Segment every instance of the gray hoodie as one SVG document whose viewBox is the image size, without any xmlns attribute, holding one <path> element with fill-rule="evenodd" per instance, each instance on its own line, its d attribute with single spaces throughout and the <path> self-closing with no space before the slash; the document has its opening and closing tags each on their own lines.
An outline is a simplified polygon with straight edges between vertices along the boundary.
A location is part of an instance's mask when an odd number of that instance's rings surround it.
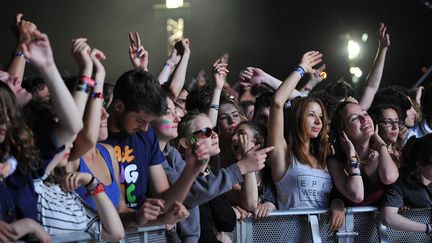
<svg viewBox="0 0 432 243">
<path fill-rule="evenodd" d="M 181 238 L 182 242 L 197 242 L 200 237 L 200 219 L 198 206 L 209 201 L 219 195 L 231 190 L 234 185 L 243 181 L 243 178 L 239 169 L 235 163 L 214 173 L 211 173 L 205 176 L 198 176 L 193 184 L 187 197 L 183 202 L 190 212 L 190 216 L 177 224 L 179 237 Z M 167 145 L 163 152 L 167 160 L 162 164 L 170 184 L 171 184 L 178 180 L 186 165 L 186 161 L 181 156 L 178 150 L 168 144 Z"/>
</svg>

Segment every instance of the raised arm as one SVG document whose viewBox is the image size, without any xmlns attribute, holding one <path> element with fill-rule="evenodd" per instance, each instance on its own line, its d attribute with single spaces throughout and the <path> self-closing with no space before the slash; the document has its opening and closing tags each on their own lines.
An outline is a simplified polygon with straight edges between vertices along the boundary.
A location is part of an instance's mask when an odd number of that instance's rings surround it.
<svg viewBox="0 0 432 243">
<path fill-rule="evenodd" d="M 289 163 L 286 152 L 288 147 L 287 142 L 284 137 L 284 118 L 283 111 L 285 103 L 291 95 L 302 76 L 306 73 L 312 73 L 316 70 L 312 67 L 321 62 L 322 54 L 316 51 L 311 51 L 304 54 L 300 63 L 277 90 L 274 96 L 270 111 L 268 127 L 268 145 L 274 146 L 274 150 L 270 154 L 272 177 L 274 182 L 278 182 L 287 171 Z"/>
<path fill-rule="evenodd" d="M 240 76 L 240 81 L 239 79 L 240 85 L 241 85 L 245 87 L 250 87 L 258 85 L 262 85 L 267 87 L 274 91 L 276 91 L 282 83 L 282 81 L 274 77 L 269 74 L 258 68 L 252 67 L 247 67 L 245 70 L 241 71 Z M 301 94 L 298 90 L 294 89 L 292 93 L 289 98 L 289 99 L 293 99 L 298 96 L 301 96 Z"/>
<path fill-rule="evenodd" d="M 134 36 L 130 31 L 129 36 L 130 43 L 129 50 L 129 56 L 132 64 L 134 68 L 138 68 L 144 70 L 144 71 L 148 71 L 148 60 L 149 56 L 148 51 L 147 52 L 141 44 L 141 42 L 140 37 L 138 32 L 135 32 L 135 39 Z"/>
<path fill-rule="evenodd" d="M 58 147 L 72 141 L 74 137 L 82 128 L 83 124 L 77 108 L 73 99 L 62 79 L 55 64 L 49 40 L 47 35 L 43 34 L 36 30 L 26 40 L 21 46 L 25 55 L 38 69 L 46 83 L 50 93 L 51 100 L 55 113 L 59 120 L 55 127 L 55 133 Z"/>
<path fill-rule="evenodd" d="M 74 160 L 78 158 L 84 154 L 92 148 L 96 146 L 97 141 L 99 133 L 99 129 L 104 99 L 103 98 L 103 88 L 106 74 L 105 69 L 101 62 L 101 61 L 106 59 L 104 53 L 96 49 L 93 49 L 90 54 L 90 57 L 93 63 L 94 73 L 93 79 L 96 81 L 96 85 L 94 87 L 86 106 L 84 117 L 84 128 L 80 132 L 75 140 L 73 150 L 72 148 L 70 159 Z"/>
<path fill-rule="evenodd" d="M 174 72 L 171 81 L 169 88 L 171 94 L 174 100 L 176 100 L 178 96 L 184 85 L 186 77 L 186 73 L 191 53 L 189 39 L 185 38 L 187 39 L 182 39 L 180 42 L 182 46 L 182 48 L 181 59 Z"/>
<path fill-rule="evenodd" d="M 369 109 L 375 95 L 378 90 L 381 80 L 383 72 L 385 61 L 386 54 L 389 46 L 390 46 L 390 38 L 388 33 L 387 33 L 385 24 L 381 23 L 380 26 L 378 35 L 379 39 L 379 48 L 375 60 L 368 77 L 366 83 L 367 83 L 362 96 L 359 103 L 365 110 Z"/>
<path fill-rule="evenodd" d="M 180 62 L 181 56 L 182 55 L 179 55 L 176 48 L 174 46 L 170 54 L 170 55 L 164 64 L 162 68 L 162 69 L 158 75 L 158 79 L 160 84 L 163 84 L 168 81 L 170 76 L 176 65 Z"/>
<path fill-rule="evenodd" d="M 217 120 L 218 112 L 220 101 L 220 96 L 225 83 L 225 78 L 228 72 L 229 72 L 227 68 L 227 64 L 222 62 L 219 58 L 213 65 L 213 75 L 214 73 L 215 84 L 214 88 L 213 95 L 207 114 L 213 126 L 217 126 Z"/>
</svg>

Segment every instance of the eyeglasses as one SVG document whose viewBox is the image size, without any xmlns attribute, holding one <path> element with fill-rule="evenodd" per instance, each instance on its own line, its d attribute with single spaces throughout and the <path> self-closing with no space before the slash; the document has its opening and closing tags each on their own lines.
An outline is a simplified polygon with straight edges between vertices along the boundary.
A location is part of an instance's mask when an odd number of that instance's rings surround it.
<svg viewBox="0 0 432 243">
<path fill-rule="evenodd" d="M 384 126 L 387 127 L 391 127 L 396 126 L 394 125 L 400 126 L 404 123 L 403 122 L 398 120 L 384 119 L 386 120 L 377 121 L 380 123 L 384 123 Z"/>
<path fill-rule="evenodd" d="M 206 127 L 202 129 L 192 133 L 192 135 L 198 135 L 198 134 L 208 138 L 211 137 L 213 132 L 217 133 L 218 135 L 219 131 L 219 130 L 217 126 L 216 126 L 212 128 L 208 127 Z"/>
</svg>

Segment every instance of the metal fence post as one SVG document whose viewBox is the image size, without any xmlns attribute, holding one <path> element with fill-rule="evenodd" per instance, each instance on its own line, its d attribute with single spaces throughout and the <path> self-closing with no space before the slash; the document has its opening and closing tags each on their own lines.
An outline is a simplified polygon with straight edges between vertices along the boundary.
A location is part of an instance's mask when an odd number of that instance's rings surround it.
<svg viewBox="0 0 432 243">
<path fill-rule="evenodd" d="M 321 243 L 321 238 L 320 234 L 319 223 L 318 216 L 316 215 L 310 215 L 309 213 L 308 217 L 308 221 L 310 224 L 311 229 L 312 233 L 312 238 L 314 243 Z"/>
<path fill-rule="evenodd" d="M 358 233 L 354 231 L 354 214 L 351 207 L 345 209 L 345 220 L 344 224 L 338 232 L 336 233 L 338 240 L 339 243 L 353 243 L 354 241 L 354 237 L 358 235 Z"/>
</svg>

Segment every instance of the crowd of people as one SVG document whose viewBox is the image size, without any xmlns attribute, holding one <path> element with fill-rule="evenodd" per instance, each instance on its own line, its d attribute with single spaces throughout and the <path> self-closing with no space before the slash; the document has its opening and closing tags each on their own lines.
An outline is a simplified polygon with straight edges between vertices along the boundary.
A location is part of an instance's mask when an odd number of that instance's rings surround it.
<svg viewBox="0 0 432 243">
<path fill-rule="evenodd" d="M 72 39 L 71 52 L 80 72 L 74 76 L 61 75 L 57 68 L 48 36 L 18 13 L 16 21 L 19 37 L 7 70 L 0 71 L 0 193 L 0 242 L 23 240 L 50 241 L 50 235 L 84 231 L 107 241 L 118 241 L 124 238 L 125 228 L 164 225 L 175 233 L 182 242 L 228 242 L 226 232 L 232 232 L 237 221 L 251 216 L 258 220 L 269 215 L 272 210 L 305 209 L 330 209 L 330 231 L 336 231 L 344 224 L 344 207 L 359 206 L 380 206 L 382 220 L 387 226 L 406 231 L 432 233 L 432 224 L 412 221 L 398 214 L 400 208 L 424 208 L 432 205 L 432 85 L 411 90 L 398 86 L 380 87 L 387 52 L 390 47 L 390 38 L 385 25 L 380 23 L 378 31 L 378 51 L 359 99 L 354 98 L 352 85 L 343 80 L 331 82 L 321 91 L 313 88 L 324 79 L 323 54 L 317 51 L 305 52 L 284 82 L 256 67 L 246 67 L 235 82 L 227 82 L 229 54 L 225 53 L 213 63 L 211 80 L 203 71 L 191 81 L 186 81 L 187 68 L 191 56 L 190 39 L 178 40 L 158 75 L 148 73 L 149 54 L 142 44 L 138 33 L 129 33 L 129 56 L 132 66 L 113 83 L 105 81 L 104 53 L 89 44 L 86 38 Z M 26 65 L 33 65 L 41 74 L 36 77 L 23 77 Z M 303 77 L 309 78 L 304 87 L 296 88 Z"/>
</svg>

